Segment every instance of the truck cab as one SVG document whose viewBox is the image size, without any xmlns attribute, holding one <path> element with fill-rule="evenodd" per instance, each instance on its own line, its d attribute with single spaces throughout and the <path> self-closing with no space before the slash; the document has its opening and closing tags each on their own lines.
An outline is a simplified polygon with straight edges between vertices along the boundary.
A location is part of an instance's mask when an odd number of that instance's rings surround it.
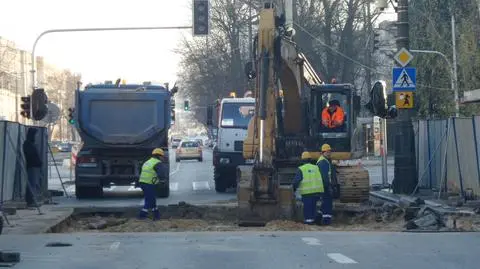
<svg viewBox="0 0 480 269">
<path fill-rule="evenodd" d="M 255 106 L 255 99 L 249 97 L 245 98 L 224 98 L 217 106 L 216 113 L 217 111 L 217 122 L 213 125 L 217 127 L 216 144 L 213 150 L 213 158 L 214 172 L 215 190 L 218 192 L 224 192 L 229 188 L 236 187 L 236 168 L 240 165 L 253 164 L 253 161 L 244 159 L 242 154 L 243 150 L 243 142 L 247 134 L 248 125 L 254 114 Z M 207 113 L 211 115 L 213 113 Z"/>
</svg>

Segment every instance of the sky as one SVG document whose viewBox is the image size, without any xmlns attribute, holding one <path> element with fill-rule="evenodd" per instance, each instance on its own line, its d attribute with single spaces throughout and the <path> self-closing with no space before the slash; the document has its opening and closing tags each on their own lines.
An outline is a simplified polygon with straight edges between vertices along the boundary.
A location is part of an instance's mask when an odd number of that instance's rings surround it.
<svg viewBox="0 0 480 269">
<path fill-rule="evenodd" d="M 174 50 L 183 37 L 191 38 L 191 29 L 182 30 L 128 31 L 103 32 L 61 33 L 48 34 L 41 38 L 36 49 L 36 55 L 45 57 L 47 62 L 82 74 L 84 84 L 100 82 L 107 80 L 125 79 L 127 83 L 147 81 L 175 83 L 180 57 Z M 0 0 L 2 12 L 0 18 L 0 36 L 15 42 L 19 48 L 30 51 L 37 36 L 42 32 L 49 29 L 68 28 L 123 27 L 162 26 L 180 26 L 191 25 L 191 0 L 51 0 Z"/>
<path fill-rule="evenodd" d="M 180 56 L 173 51 L 184 36 L 191 37 L 191 29 L 177 30 L 120 31 L 110 32 L 56 33 L 46 35 L 40 39 L 36 49 L 36 55 L 45 57 L 47 62 L 83 75 L 83 83 L 100 82 L 122 78 L 128 82 L 140 82 L 144 81 L 169 82 L 173 83 L 176 79 Z M 0 0 L 2 12 L 0 19 L 0 36 L 15 42 L 19 48 L 30 51 L 37 36 L 42 32 L 49 29 L 68 28 L 177 26 L 186 26 L 191 25 L 191 0 L 51 0 Z"/>
</svg>

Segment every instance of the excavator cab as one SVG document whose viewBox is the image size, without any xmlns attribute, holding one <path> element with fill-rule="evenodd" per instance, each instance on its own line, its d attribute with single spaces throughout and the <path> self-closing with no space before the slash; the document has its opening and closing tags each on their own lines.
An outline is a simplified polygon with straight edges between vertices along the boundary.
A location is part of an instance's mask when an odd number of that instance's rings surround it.
<svg viewBox="0 0 480 269">
<path fill-rule="evenodd" d="M 307 148 L 312 151 L 317 151 L 323 143 L 327 143 L 335 147 L 335 151 L 340 152 L 351 152 L 353 143 L 352 139 L 355 128 L 355 123 L 360 107 L 360 99 L 356 94 L 354 86 L 350 84 L 320 84 L 311 87 L 309 102 L 308 120 L 309 137 L 313 140 Z M 335 114 L 343 114 L 341 125 L 332 126 L 323 122 L 322 118 L 322 114 Z M 334 106 L 337 112 L 331 111 Z"/>
</svg>

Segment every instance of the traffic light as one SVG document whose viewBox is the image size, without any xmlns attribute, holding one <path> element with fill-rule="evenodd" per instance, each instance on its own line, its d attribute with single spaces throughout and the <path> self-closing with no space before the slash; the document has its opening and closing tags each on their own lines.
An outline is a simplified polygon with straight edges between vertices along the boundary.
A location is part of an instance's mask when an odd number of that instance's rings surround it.
<svg viewBox="0 0 480 269">
<path fill-rule="evenodd" d="M 75 124 L 74 114 L 75 110 L 74 108 L 68 108 L 68 123 L 71 124 Z"/>
<path fill-rule="evenodd" d="M 193 0 L 193 35 L 196 36 L 205 36 L 209 34 L 209 1 L 207 0 Z"/>
<path fill-rule="evenodd" d="M 31 97 L 31 111 L 32 119 L 36 121 L 39 121 L 43 119 L 47 115 L 48 111 L 48 98 L 43 88 L 37 88 L 33 90 Z"/>
<path fill-rule="evenodd" d="M 24 118 L 30 119 L 31 117 L 31 96 L 23 96 L 25 97 L 21 97 L 21 103 L 22 101 L 21 108 L 21 116 L 26 117 Z"/>
<path fill-rule="evenodd" d="M 171 121 L 173 125 L 175 121 L 175 100 L 172 99 L 171 102 Z"/>
<path fill-rule="evenodd" d="M 189 101 L 187 100 L 185 100 L 184 103 L 184 111 L 190 111 Z"/>
<path fill-rule="evenodd" d="M 374 30 L 373 35 L 373 51 L 375 51 L 379 49 L 380 45 L 380 33 L 379 33 Z"/>
</svg>

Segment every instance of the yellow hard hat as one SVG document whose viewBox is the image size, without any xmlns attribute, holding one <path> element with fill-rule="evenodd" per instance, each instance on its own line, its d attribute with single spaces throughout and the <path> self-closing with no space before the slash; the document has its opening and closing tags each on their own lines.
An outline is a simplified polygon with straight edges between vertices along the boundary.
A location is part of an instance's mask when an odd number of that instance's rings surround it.
<svg viewBox="0 0 480 269">
<path fill-rule="evenodd" d="M 332 150 L 330 145 L 328 144 L 323 144 L 321 147 L 321 151 L 323 152 L 330 151 Z"/>
<path fill-rule="evenodd" d="M 312 154 L 311 156 L 310 152 L 303 152 L 301 156 L 302 161 L 303 160 L 307 160 L 312 159 Z"/>
<path fill-rule="evenodd" d="M 152 155 L 157 155 L 164 156 L 164 152 L 163 149 L 159 148 L 155 148 L 152 153 Z"/>
</svg>

